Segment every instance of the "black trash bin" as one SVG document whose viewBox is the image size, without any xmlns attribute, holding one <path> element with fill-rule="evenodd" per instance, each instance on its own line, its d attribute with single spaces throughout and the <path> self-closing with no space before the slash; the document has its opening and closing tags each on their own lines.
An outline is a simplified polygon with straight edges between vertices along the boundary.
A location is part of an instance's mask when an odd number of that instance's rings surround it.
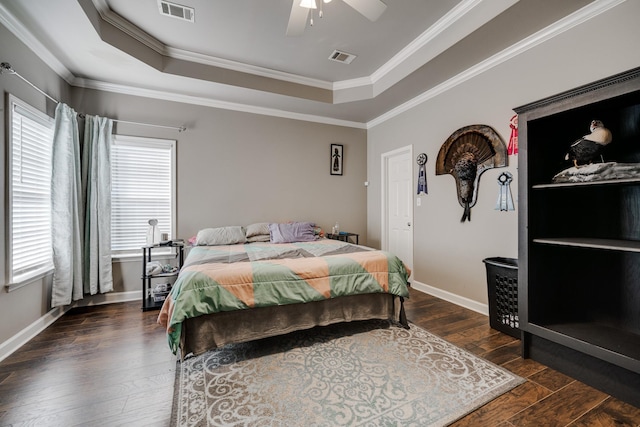
<svg viewBox="0 0 640 427">
<path fill-rule="evenodd" d="M 511 258 L 494 257 L 482 260 L 486 266 L 488 291 L 489 313 L 490 327 L 519 339 L 520 335 L 518 313 L 518 260 Z"/>
</svg>

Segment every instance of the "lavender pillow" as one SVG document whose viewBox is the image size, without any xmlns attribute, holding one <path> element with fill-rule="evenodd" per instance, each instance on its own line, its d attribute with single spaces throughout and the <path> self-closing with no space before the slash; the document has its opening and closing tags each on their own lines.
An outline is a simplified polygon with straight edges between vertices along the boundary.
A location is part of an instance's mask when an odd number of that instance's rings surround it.
<svg viewBox="0 0 640 427">
<path fill-rule="evenodd" d="M 296 222 L 292 223 L 270 223 L 269 225 L 270 239 L 271 243 L 289 243 L 307 241 L 312 241 L 317 240 L 314 231 L 314 224 L 307 222 Z"/>
</svg>

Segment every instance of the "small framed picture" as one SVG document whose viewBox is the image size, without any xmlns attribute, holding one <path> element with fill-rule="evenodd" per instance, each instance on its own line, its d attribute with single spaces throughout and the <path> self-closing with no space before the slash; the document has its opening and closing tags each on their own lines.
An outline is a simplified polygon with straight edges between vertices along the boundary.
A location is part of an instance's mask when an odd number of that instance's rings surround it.
<svg viewBox="0 0 640 427">
<path fill-rule="evenodd" d="M 343 161 L 344 163 L 343 144 L 331 144 L 330 169 L 331 175 L 343 175 Z"/>
</svg>

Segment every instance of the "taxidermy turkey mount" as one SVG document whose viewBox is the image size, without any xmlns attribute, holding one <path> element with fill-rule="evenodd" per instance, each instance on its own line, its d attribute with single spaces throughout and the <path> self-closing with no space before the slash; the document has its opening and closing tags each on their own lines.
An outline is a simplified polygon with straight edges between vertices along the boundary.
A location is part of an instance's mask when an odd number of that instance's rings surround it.
<svg viewBox="0 0 640 427">
<path fill-rule="evenodd" d="M 476 204 L 480 175 L 487 169 L 507 166 L 507 148 L 505 143 L 493 128 L 485 125 L 471 125 L 459 129 L 452 134 L 441 147 L 436 162 L 436 175 L 451 174 L 455 178 L 459 203 L 465 209 L 460 222 L 471 221 L 471 208 Z"/>
</svg>

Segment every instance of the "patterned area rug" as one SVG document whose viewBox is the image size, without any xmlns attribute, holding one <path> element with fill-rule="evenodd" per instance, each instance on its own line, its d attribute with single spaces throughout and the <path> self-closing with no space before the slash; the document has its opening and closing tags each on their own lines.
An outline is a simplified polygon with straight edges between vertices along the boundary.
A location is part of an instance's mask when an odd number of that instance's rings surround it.
<svg viewBox="0 0 640 427">
<path fill-rule="evenodd" d="M 202 426 L 441 426 L 451 423 L 525 381 L 506 370 L 461 349 L 414 325 L 408 330 L 394 326 L 384 321 L 369 321 L 335 325 L 237 345 L 230 345 L 178 363 L 171 425 L 183 427 Z"/>
</svg>

